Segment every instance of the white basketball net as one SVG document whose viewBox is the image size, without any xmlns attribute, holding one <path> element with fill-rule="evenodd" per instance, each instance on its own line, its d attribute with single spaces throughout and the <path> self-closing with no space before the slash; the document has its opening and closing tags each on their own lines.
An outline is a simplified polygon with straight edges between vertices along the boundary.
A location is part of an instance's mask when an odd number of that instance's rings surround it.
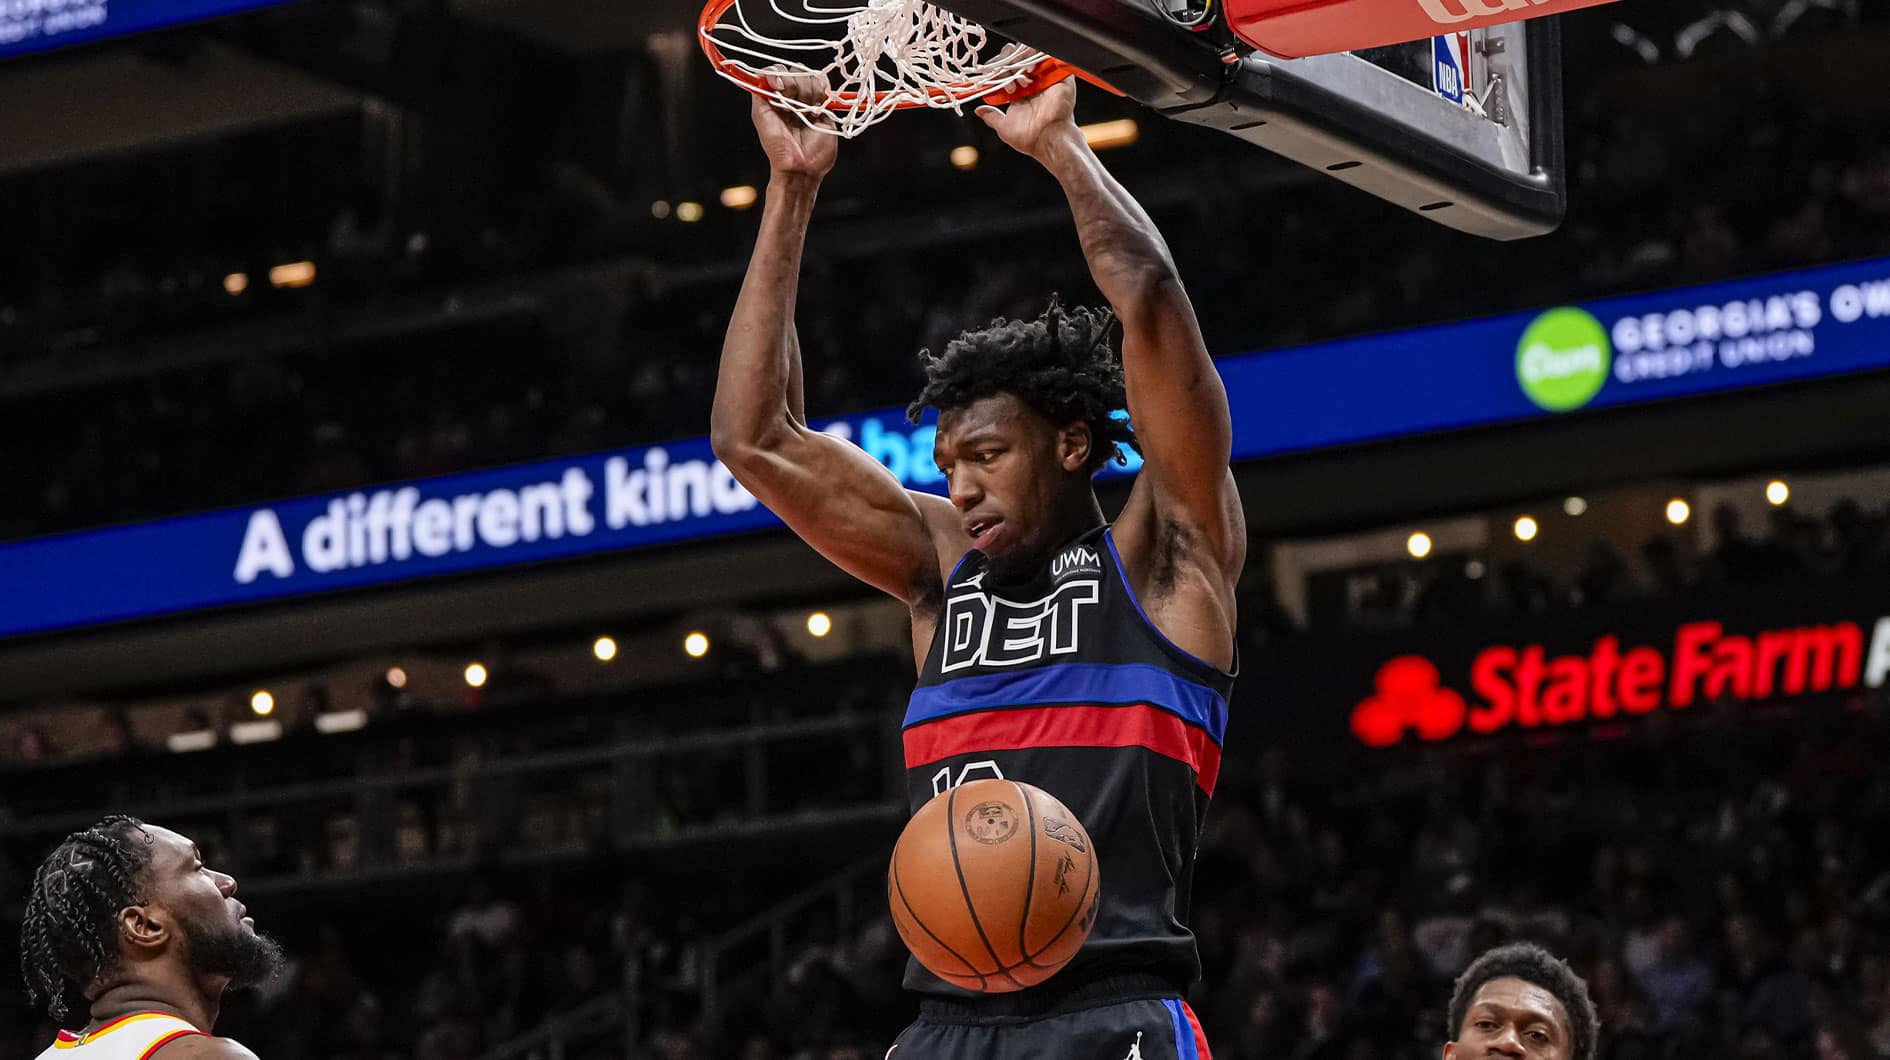
<svg viewBox="0 0 1890 1060">
<path fill-rule="evenodd" d="M 992 94 L 1019 87 L 1046 56 L 1013 42 L 991 51 L 984 27 L 919 0 L 865 0 L 861 3 L 822 8 L 806 0 L 766 0 L 776 14 L 794 24 L 845 30 L 835 36 L 780 39 L 752 29 L 737 0 L 728 15 L 706 34 L 733 67 L 762 79 L 770 73 L 819 76 L 829 88 L 829 98 L 811 102 L 742 82 L 718 63 L 718 73 L 794 112 L 809 128 L 850 138 L 903 107 L 920 106 L 963 113 L 964 106 Z"/>
</svg>

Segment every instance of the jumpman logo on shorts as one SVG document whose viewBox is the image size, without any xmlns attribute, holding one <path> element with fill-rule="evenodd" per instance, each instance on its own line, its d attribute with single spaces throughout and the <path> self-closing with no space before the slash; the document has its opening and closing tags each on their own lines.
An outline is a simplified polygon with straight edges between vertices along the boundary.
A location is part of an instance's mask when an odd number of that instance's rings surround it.
<svg viewBox="0 0 1890 1060">
<path fill-rule="evenodd" d="M 1144 1060 L 1140 1049 L 1140 1044 L 1144 1032 L 1138 1031 L 1130 1050 L 1124 1060 Z"/>
</svg>

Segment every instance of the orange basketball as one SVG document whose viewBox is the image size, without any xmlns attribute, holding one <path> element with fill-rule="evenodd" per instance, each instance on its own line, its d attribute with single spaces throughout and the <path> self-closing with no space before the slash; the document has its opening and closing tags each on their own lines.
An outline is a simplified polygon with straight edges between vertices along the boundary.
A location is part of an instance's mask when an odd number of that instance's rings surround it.
<svg viewBox="0 0 1890 1060">
<path fill-rule="evenodd" d="M 1100 890 L 1098 863 L 1088 832 L 1062 803 L 1037 787 L 1008 780 L 990 779 L 970 782 L 934 798 L 911 818 L 895 848 L 887 882 L 893 920 L 905 944 L 924 967 L 948 982 L 978 992 L 1005 993 L 1037 985 L 1063 968 L 1081 948 L 1095 921 Z"/>
</svg>

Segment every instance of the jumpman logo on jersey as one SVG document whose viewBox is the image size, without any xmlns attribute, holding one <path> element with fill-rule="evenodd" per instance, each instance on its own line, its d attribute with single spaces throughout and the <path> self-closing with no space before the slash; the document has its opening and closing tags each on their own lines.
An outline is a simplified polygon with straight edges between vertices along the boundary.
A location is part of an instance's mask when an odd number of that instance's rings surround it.
<svg viewBox="0 0 1890 1060">
<path fill-rule="evenodd" d="M 1140 1044 L 1144 1032 L 1138 1031 L 1130 1050 L 1124 1060 L 1144 1060 L 1140 1049 Z"/>
</svg>

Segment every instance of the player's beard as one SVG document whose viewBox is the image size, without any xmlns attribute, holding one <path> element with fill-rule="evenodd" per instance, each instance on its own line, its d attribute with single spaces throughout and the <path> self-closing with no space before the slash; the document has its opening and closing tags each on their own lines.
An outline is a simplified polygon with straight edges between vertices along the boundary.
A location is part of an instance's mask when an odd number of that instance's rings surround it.
<svg viewBox="0 0 1890 1060">
<path fill-rule="evenodd" d="M 241 926 L 225 924 L 193 924 L 189 926 L 188 959 L 190 970 L 197 979 L 213 977 L 228 978 L 230 988 L 240 989 L 265 983 L 281 970 L 286 960 L 281 944 L 275 939 L 259 932 L 246 931 Z"/>
</svg>

